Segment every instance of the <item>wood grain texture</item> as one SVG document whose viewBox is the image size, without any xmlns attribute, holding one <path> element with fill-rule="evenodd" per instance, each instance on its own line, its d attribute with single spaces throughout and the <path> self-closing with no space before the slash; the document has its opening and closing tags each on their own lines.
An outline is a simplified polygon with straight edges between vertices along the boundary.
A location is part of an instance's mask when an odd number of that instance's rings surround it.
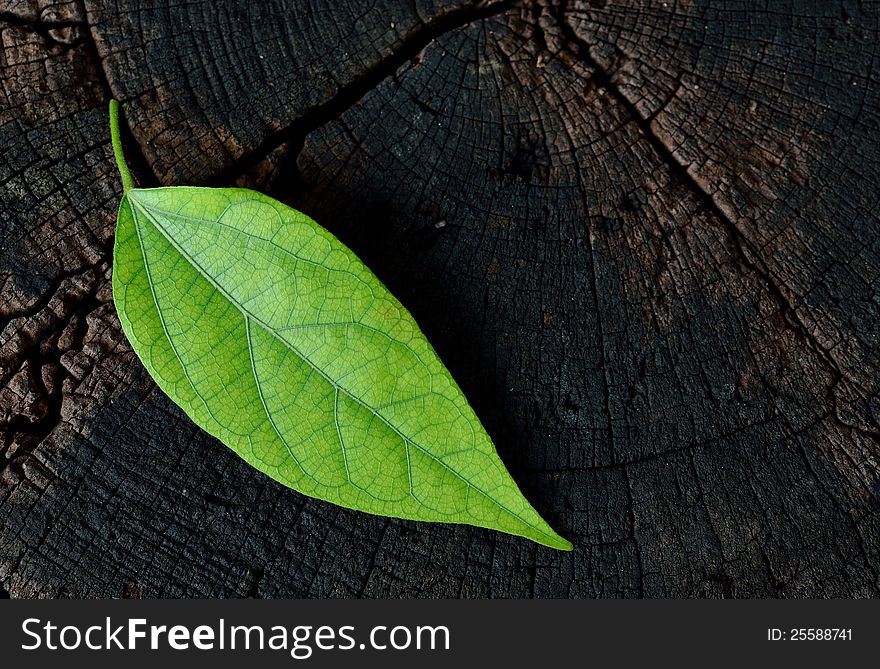
<svg viewBox="0 0 880 669">
<path fill-rule="evenodd" d="M 496 2 L 482 3 L 156 2 L 150 11 L 129 0 L 0 2 L 0 184 L 0 427 L 0 585 L 11 596 L 821 597 L 878 595 L 880 560 L 880 227 L 880 84 L 875 55 L 880 40 L 880 6 L 871 2 L 777 2 L 767 11 L 747 2 Z M 266 479 L 197 428 L 152 384 L 122 335 L 111 301 L 109 252 L 120 185 L 113 164 L 105 112 L 109 96 L 119 98 L 130 125 L 129 147 L 140 184 L 249 185 L 312 215 L 353 249 L 411 311 L 463 388 L 530 502 L 576 549 L 565 555 L 490 531 L 387 520 L 309 500 Z"/>
</svg>

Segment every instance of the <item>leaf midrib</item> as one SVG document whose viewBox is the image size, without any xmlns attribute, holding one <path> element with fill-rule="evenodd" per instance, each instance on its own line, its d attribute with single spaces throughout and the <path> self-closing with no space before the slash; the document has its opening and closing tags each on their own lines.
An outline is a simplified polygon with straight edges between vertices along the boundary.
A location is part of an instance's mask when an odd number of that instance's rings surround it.
<svg viewBox="0 0 880 669">
<path fill-rule="evenodd" d="M 151 212 L 147 206 L 137 200 L 135 193 L 140 189 L 135 189 L 126 194 L 132 203 L 151 221 L 156 229 L 201 276 L 206 280 L 231 304 L 238 310 L 246 321 L 250 318 L 285 346 L 292 350 L 298 357 L 327 381 L 335 389 L 342 392 L 352 400 L 366 409 L 379 419 L 403 441 L 406 449 L 410 443 L 432 460 L 454 475 L 466 485 L 466 490 L 473 489 L 504 511 L 542 536 L 549 538 L 554 544 L 559 543 L 559 538 L 544 531 L 463 477 L 460 473 L 409 437 L 405 435 L 387 419 L 350 391 L 337 383 L 306 356 L 294 345 L 278 336 L 274 329 L 242 306 L 201 267 L 199 263 L 174 239 Z M 175 348 L 162 318 L 163 331 L 189 382 L 200 399 L 207 406 L 207 402 L 196 390 Z M 147 263 L 146 252 L 138 232 L 138 237 L 150 287 L 153 292 L 152 280 Z M 407 449 L 408 479 L 412 490 L 412 478 L 409 465 L 409 454 Z M 135 227 L 139 225 L 138 217 L 134 216 Z M 157 302 L 156 309 L 161 313 Z M 269 413 L 264 405 L 264 412 Z M 424 504 L 414 497 L 419 504 Z M 307 472 L 300 467 L 308 477 Z"/>
</svg>

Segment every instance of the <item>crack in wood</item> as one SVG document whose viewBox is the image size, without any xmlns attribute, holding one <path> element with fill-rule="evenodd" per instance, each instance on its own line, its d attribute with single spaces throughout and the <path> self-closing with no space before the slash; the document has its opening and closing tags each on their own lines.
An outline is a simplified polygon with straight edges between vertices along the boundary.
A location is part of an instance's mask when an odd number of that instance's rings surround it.
<svg viewBox="0 0 880 669">
<path fill-rule="evenodd" d="M 576 48 L 575 54 L 593 71 L 596 81 L 611 93 L 614 98 L 626 111 L 639 128 L 643 136 L 670 171 L 671 175 L 696 196 L 708 212 L 721 223 L 736 251 L 737 257 L 745 268 L 759 277 L 778 306 L 786 324 L 815 354 L 832 375 L 832 381 L 828 388 L 829 398 L 834 408 L 833 417 L 836 422 L 880 443 L 880 426 L 875 430 L 868 430 L 845 421 L 840 416 L 833 390 L 840 382 L 845 381 L 859 387 L 858 383 L 843 372 L 829 350 L 822 346 L 801 320 L 796 309 L 782 287 L 773 277 L 771 272 L 752 242 L 739 228 L 736 223 L 716 201 L 712 194 L 703 188 L 690 173 L 687 166 L 677 160 L 673 152 L 654 132 L 651 125 L 656 113 L 650 117 L 643 116 L 632 101 L 626 96 L 611 76 L 590 53 L 590 44 L 577 34 L 566 18 L 569 0 L 563 0 L 550 10 L 567 41 Z"/>
<path fill-rule="evenodd" d="M 66 28 L 84 28 L 88 27 L 84 21 L 74 20 L 53 20 L 33 19 L 16 14 L 8 11 L 0 12 L 0 24 L 4 24 L 0 28 L 7 27 L 20 27 L 36 33 L 47 38 L 50 31 Z"/>
<path fill-rule="evenodd" d="M 462 28 L 471 23 L 500 14 L 519 5 L 521 0 L 501 0 L 497 2 L 481 2 L 455 9 L 435 20 L 424 24 L 395 51 L 368 69 L 359 77 L 339 89 L 334 96 L 324 102 L 309 109 L 290 124 L 267 137 L 251 151 L 214 175 L 210 180 L 210 185 L 218 186 L 228 184 L 249 171 L 274 151 L 285 145 L 289 145 L 287 155 L 279 167 L 279 171 L 290 169 L 296 174 L 296 161 L 303 148 L 306 136 L 337 119 L 388 78 L 393 76 L 400 67 L 413 60 L 430 44 L 445 34 Z"/>
</svg>

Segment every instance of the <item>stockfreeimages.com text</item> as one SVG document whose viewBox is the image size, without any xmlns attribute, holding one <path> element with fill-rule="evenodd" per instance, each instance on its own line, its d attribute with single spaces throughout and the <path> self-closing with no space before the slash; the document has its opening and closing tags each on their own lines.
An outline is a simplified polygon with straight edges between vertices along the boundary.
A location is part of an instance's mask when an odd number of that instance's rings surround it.
<svg viewBox="0 0 880 669">
<path fill-rule="evenodd" d="M 151 625 L 146 618 L 132 618 L 119 625 L 108 616 L 103 623 L 89 626 L 73 625 L 60 626 L 37 618 L 28 618 L 21 623 L 25 639 L 20 646 L 24 650 L 134 650 L 139 648 L 181 650 L 263 650 L 288 651 L 293 659 L 309 659 L 315 650 L 442 650 L 450 650 L 450 632 L 446 626 L 398 626 L 375 625 L 360 640 L 354 626 L 300 625 L 294 626 L 230 625 L 222 618 L 212 625 Z"/>
</svg>

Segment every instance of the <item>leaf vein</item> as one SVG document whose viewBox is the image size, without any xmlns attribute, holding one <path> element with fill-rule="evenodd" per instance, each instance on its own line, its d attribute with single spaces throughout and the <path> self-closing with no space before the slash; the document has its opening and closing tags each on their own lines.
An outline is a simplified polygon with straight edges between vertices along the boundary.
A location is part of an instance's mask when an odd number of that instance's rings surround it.
<svg viewBox="0 0 880 669">
<path fill-rule="evenodd" d="M 194 393 L 198 397 L 213 420 L 219 423 L 204 398 L 194 384 L 184 363 L 169 333 L 162 309 L 159 304 L 158 297 L 155 289 L 149 262 L 145 249 L 143 241 L 140 221 L 136 211 L 137 207 L 131 206 L 134 221 L 134 225 L 144 265 L 147 281 L 154 304 L 159 317 L 163 332 L 170 345 L 172 351 Z"/>
<path fill-rule="evenodd" d="M 255 380 L 256 386 L 263 410 L 267 417 L 274 431 L 295 463 L 305 475 L 318 485 L 323 485 L 308 472 L 303 466 L 293 451 L 286 439 L 279 430 L 265 400 L 261 380 L 258 373 L 254 356 L 253 347 L 253 341 L 250 332 L 250 319 L 246 314 L 242 313 L 244 318 L 251 371 Z"/>
</svg>

